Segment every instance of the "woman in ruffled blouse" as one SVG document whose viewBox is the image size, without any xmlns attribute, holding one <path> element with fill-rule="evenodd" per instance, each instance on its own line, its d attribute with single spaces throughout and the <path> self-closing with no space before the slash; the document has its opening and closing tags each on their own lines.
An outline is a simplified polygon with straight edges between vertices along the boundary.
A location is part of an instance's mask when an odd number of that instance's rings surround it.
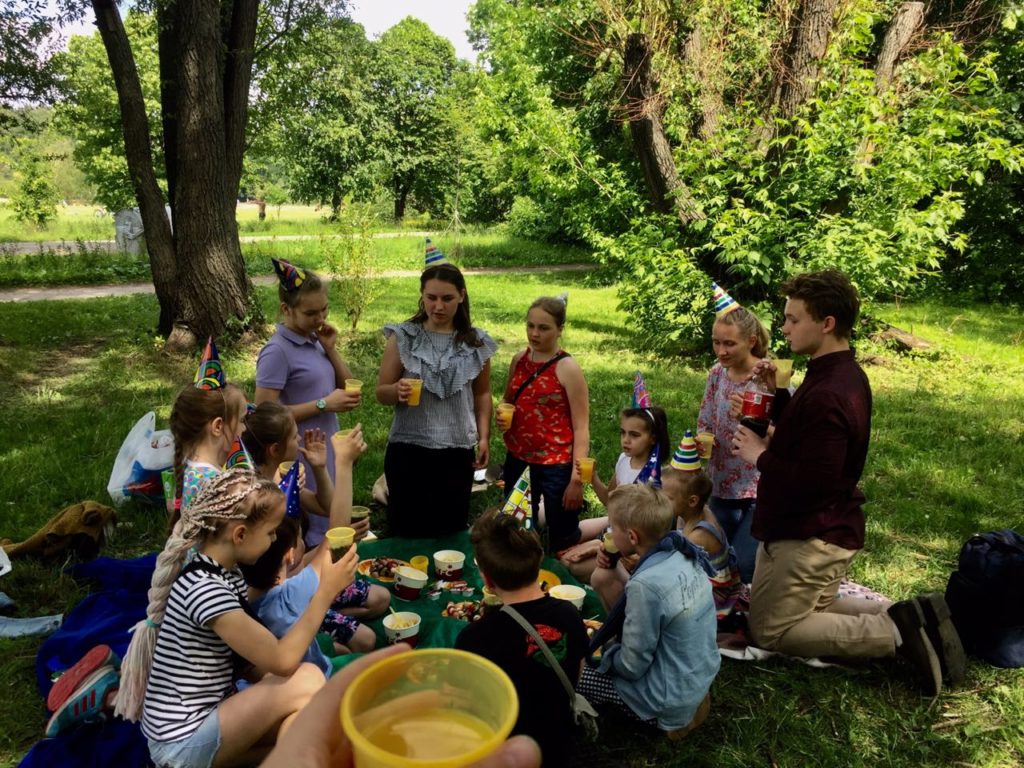
<svg viewBox="0 0 1024 768">
<path fill-rule="evenodd" d="M 428 267 L 422 274 L 419 310 L 409 321 L 383 327 L 387 341 L 375 394 L 380 403 L 396 407 L 385 456 L 385 472 L 389 493 L 388 516 L 390 533 L 407 537 L 436 537 L 466 528 L 474 469 L 488 466 L 491 413 L 490 360 L 498 346 L 485 332 L 472 326 L 464 277 L 458 268 L 446 263 Z M 408 405 L 412 379 L 423 379 L 419 406 Z"/>
</svg>

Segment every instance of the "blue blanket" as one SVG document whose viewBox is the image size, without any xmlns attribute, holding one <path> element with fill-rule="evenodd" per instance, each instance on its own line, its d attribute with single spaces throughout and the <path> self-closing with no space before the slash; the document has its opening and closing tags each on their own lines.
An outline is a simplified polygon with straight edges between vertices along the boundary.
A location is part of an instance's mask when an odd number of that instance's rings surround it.
<svg viewBox="0 0 1024 768">
<path fill-rule="evenodd" d="M 67 614 L 62 626 L 42 644 L 36 660 L 37 681 L 41 695 L 45 698 L 51 686 L 51 674 L 65 670 L 96 645 L 106 643 L 119 655 L 124 655 L 129 642 L 131 627 L 146 616 L 147 594 L 155 564 L 155 553 L 132 560 L 101 558 L 75 566 L 72 570 L 74 578 L 94 580 L 102 590 L 89 595 Z M 20 764 L 23 768 L 65 766 L 151 765 L 147 746 L 138 724 L 117 719 L 106 722 L 83 726 L 38 743 L 27 753 Z"/>
</svg>

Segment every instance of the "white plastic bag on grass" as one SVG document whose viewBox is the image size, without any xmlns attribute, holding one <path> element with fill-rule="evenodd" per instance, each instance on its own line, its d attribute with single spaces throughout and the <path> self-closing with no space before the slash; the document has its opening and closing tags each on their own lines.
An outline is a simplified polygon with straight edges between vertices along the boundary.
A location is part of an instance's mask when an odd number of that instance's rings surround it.
<svg viewBox="0 0 1024 768">
<path fill-rule="evenodd" d="M 169 430 L 155 431 L 156 416 L 154 412 L 147 412 L 134 426 L 124 440 L 114 464 L 107 489 L 115 505 L 120 505 L 130 496 L 155 504 L 163 504 L 164 494 L 161 478 L 161 472 L 171 467 L 174 460 L 174 449 L 173 438 Z"/>
</svg>

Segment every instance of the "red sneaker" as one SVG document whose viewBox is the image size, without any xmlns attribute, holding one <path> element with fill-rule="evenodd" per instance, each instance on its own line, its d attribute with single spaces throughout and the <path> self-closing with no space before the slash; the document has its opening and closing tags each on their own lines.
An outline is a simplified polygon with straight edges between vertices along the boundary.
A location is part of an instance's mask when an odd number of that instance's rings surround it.
<svg viewBox="0 0 1024 768">
<path fill-rule="evenodd" d="M 118 668 L 120 664 L 120 659 L 107 644 L 102 644 L 91 649 L 76 663 L 62 674 L 52 686 L 47 698 L 47 707 L 49 711 L 56 712 L 85 679 L 98 669 L 106 665 Z"/>
</svg>

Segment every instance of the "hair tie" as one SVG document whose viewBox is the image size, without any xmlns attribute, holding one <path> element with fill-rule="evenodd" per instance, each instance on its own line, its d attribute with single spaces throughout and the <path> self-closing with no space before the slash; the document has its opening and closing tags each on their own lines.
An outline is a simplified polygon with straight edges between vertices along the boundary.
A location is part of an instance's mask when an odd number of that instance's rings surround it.
<svg viewBox="0 0 1024 768">
<path fill-rule="evenodd" d="M 158 629 L 160 626 L 160 622 L 156 622 L 151 619 L 147 617 L 145 621 L 146 626 L 153 629 Z"/>
</svg>

